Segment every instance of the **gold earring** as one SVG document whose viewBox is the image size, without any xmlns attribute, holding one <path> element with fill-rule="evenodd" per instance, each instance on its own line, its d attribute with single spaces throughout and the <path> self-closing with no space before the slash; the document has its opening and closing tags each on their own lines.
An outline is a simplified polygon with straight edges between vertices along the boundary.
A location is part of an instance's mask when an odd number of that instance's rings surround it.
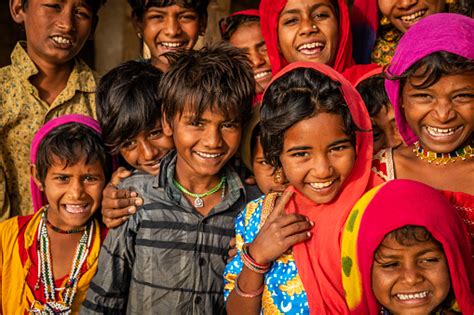
<svg viewBox="0 0 474 315">
<path fill-rule="evenodd" d="M 142 34 L 141 33 L 137 33 L 137 37 L 140 39 L 142 39 Z"/>
<path fill-rule="evenodd" d="M 380 22 L 381 25 L 384 26 L 389 25 L 390 23 L 390 21 L 387 17 L 383 16 Z"/>
<path fill-rule="evenodd" d="M 274 183 L 281 183 L 282 177 L 281 169 L 276 169 L 274 173 Z"/>
</svg>

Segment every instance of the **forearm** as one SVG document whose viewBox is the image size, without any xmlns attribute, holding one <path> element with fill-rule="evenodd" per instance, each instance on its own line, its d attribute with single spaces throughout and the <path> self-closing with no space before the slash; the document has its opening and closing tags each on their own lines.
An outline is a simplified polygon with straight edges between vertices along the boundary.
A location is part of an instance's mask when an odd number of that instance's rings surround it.
<svg viewBox="0 0 474 315">
<path fill-rule="evenodd" d="M 244 297 L 237 294 L 235 288 L 238 284 L 239 290 L 247 294 L 253 293 L 261 289 L 264 284 L 264 274 L 257 273 L 244 266 L 238 277 L 234 283 L 234 290 L 231 291 L 226 303 L 226 309 L 229 315 L 236 314 L 260 314 L 262 295 L 260 294 L 254 297 Z"/>
</svg>

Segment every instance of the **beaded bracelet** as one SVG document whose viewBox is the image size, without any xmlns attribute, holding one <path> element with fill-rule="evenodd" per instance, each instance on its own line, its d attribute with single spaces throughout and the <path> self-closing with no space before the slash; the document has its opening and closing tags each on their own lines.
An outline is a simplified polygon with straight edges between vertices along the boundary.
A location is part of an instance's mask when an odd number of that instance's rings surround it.
<svg viewBox="0 0 474 315">
<path fill-rule="evenodd" d="M 242 246 L 241 257 L 242 261 L 247 268 L 257 273 L 262 274 L 267 273 L 271 266 L 271 264 L 260 264 L 258 263 L 250 256 L 249 251 L 249 245 L 250 244 L 246 243 Z"/>
<path fill-rule="evenodd" d="M 234 283 L 234 290 L 237 295 L 244 298 L 253 298 L 259 296 L 263 293 L 264 288 L 264 284 L 257 290 L 253 292 L 249 293 L 243 292 L 240 288 L 238 284 L 238 275 Z"/>
</svg>

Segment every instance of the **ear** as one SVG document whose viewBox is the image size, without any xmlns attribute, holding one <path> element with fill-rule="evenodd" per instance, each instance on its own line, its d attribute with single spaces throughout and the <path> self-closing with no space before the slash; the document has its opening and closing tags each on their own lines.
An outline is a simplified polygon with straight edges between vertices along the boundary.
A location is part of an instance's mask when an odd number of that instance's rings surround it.
<svg viewBox="0 0 474 315">
<path fill-rule="evenodd" d="M 22 0 L 9 0 L 10 12 L 13 19 L 16 23 L 21 24 L 24 22 L 24 9 L 22 5 Z"/>
<path fill-rule="evenodd" d="M 162 123 L 163 134 L 166 136 L 171 137 L 173 134 L 172 124 L 167 121 L 166 116 L 163 112 L 161 123 Z"/>
<path fill-rule="evenodd" d="M 207 26 L 208 15 L 206 13 L 204 16 L 200 18 L 199 33 L 200 36 L 204 36 L 205 32 L 206 32 Z"/>
<path fill-rule="evenodd" d="M 143 37 L 143 30 L 144 28 L 143 23 L 141 19 L 135 16 L 133 16 L 132 19 L 132 23 L 136 32 L 138 37 L 141 38 Z"/>
<path fill-rule="evenodd" d="M 40 191 L 44 191 L 44 189 L 43 185 L 40 180 L 38 176 L 37 169 L 36 170 L 36 165 L 32 164 L 30 166 L 30 175 L 33 180 L 39 189 Z"/>
</svg>

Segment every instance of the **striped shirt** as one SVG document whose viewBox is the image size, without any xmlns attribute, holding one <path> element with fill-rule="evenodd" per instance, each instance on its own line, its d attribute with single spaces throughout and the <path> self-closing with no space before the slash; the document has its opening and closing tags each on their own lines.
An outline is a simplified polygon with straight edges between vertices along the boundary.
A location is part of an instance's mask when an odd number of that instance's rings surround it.
<svg viewBox="0 0 474 315">
<path fill-rule="evenodd" d="M 123 187 L 133 187 L 145 200 L 145 204 L 128 221 L 118 228 L 110 230 L 100 253 L 98 271 L 91 284 L 80 314 L 167 314 L 225 314 L 223 294 L 223 272 L 225 267 L 229 241 L 233 236 L 234 219 L 245 206 L 247 200 L 245 188 L 236 173 L 229 166 L 224 169 L 227 180 L 226 197 L 204 217 L 193 208 L 178 189 L 171 183 L 175 172 L 176 154 L 169 154 L 162 163 L 162 170 L 159 177 L 142 174 L 133 176 L 123 182 Z"/>
</svg>

